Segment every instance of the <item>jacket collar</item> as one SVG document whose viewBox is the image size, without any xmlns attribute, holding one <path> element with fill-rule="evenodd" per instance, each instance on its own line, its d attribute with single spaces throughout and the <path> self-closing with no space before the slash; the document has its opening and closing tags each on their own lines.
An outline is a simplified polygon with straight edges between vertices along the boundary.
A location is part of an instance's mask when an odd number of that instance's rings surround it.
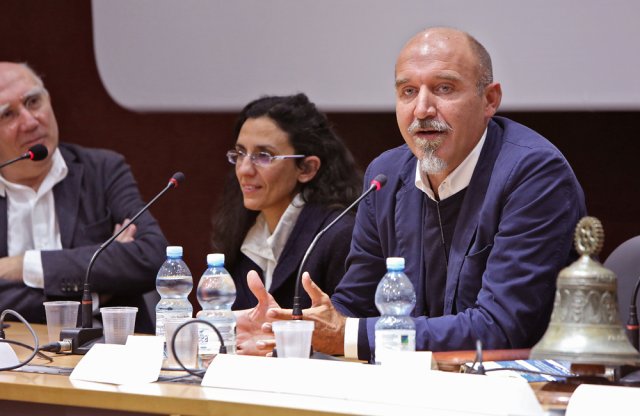
<svg viewBox="0 0 640 416">
<path fill-rule="evenodd" d="M 55 200 L 55 208 L 60 230 L 62 247 L 70 247 L 77 222 L 77 215 L 79 210 L 81 186 L 84 170 L 82 164 L 78 162 L 76 156 L 65 147 L 60 145 L 60 150 L 68 168 L 68 172 L 67 177 L 53 188 Z"/>
<path fill-rule="evenodd" d="M 271 286 L 269 291 L 273 293 L 287 281 L 292 275 L 297 277 L 297 272 L 301 261 L 307 249 L 315 236 L 321 229 L 325 223 L 327 218 L 331 215 L 332 211 L 315 204 L 307 203 L 300 214 L 292 232 L 281 254 L 277 265 L 274 271 Z"/>
</svg>

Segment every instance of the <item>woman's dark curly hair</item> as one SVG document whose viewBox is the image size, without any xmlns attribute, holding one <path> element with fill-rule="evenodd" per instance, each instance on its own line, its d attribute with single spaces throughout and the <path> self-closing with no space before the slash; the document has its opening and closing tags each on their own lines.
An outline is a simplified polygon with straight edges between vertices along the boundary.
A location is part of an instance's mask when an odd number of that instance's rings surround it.
<svg viewBox="0 0 640 416">
<path fill-rule="evenodd" d="M 275 122 L 281 130 L 287 134 L 295 154 L 303 154 L 307 156 L 317 156 L 321 162 L 320 168 L 312 180 L 306 183 L 299 183 L 299 191 L 306 202 L 319 204 L 332 208 L 345 208 L 358 197 L 362 189 L 362 177 L 350 152 L 333 130 L 326 116 L 318 110 L 305 94 L 300 93 L 292 96 L 265 96 L 253 101 L 246 105 L 237 118 L 234 130 L 234 136 L 236 140 L 245 121 L 266 116 Z M 221 199 L 218 203 L 213 222 L 213 250 L 225 253 L 228 265 L 234 264 L 242 243 L 259 212 L 249 210 L 244 207 L 241 190 L 234 171 L 229 176 Z M 300 165 L 304 164 L 304 159 L 299 159 L 295 162 Z"/>
</svg>

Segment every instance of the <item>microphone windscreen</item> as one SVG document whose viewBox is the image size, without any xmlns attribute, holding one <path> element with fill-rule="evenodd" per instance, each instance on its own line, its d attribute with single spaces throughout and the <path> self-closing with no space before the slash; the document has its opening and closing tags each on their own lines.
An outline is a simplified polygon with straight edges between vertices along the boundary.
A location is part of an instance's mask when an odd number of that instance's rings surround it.
<svg viewBox="0 0 640 416">
<path fill-rule="evenodd" d="M 382 174 L 378 174 L 371 182 L 371 183 L 376 185 L 377 189 L 375 190 L 378 190 L 386 184 L 387 180 L 387 179 L 386 175 Z"/>
<path fill-rule="evenodd" d="M 45 159 L 48 155 L 48 151 L 47 147 L 42 144 L 37 144 L 29 148 L 28 152 L 29 154 L 29 158 L 34 161 L 39 161 Z"/>
<path fill-rule="evenodd" d="M 177 172 L 175 173 L 174 173 L 170 181 L 173 185 L 174 186 L 176 187 L 185 180 L 185 175 L 181 172 Z"/>
</svg>

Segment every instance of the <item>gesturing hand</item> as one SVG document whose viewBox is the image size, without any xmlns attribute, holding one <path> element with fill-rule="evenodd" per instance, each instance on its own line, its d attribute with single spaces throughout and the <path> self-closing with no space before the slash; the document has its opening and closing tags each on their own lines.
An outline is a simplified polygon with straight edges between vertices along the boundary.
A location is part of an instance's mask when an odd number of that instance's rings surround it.
<svg viewBox="0 0 640 416">
<path fill-rule="evenodd" d="M 263 333 L 262 326 L 267 320 L 266 313 L 271 308 L 279 308 L 278 304 L 265 288 L 258 274 L 252 270 L 247 275 L 247 279 L 248 285 L 251 291 L 257 299 L 258 303 L 254 308 L 238 311 L 234 311 L 237 322 L 237 353 L 245 355 L 265 355 L 271 351 L 276 343 L 272 341 L 273 336 Z"/>
<path fill-rule="evenodd" d="M 346 321 L 346 317 L 339 313 L 333 306 L 329 296 L 320 289 L 311 279 L 306 271 L 302 277 L 302 281 L 303 287 L 310 297 L 312 303 L 310 308 L 303 310 L 303 319 L 315 321 L 315 325 L 313 333 L 312 344 L 315 350 L 329 354 L 338 355 L 344 355 L 344 330 Z M 291 310 L 277 308 L 269 310 L 266 316 L 269 321 L 291 319 Z"/>
</svg>

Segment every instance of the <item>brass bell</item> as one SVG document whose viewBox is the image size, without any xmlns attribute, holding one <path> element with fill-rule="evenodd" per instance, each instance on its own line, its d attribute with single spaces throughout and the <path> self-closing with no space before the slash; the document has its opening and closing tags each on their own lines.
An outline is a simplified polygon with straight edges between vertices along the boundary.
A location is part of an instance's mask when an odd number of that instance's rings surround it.
<svg viewBox="0 0 640 416">
<path fill-rule="evenodd" d="M 629 342 L 619 318 L 617 295 L 617 276 L 590 257 L 599 253 L 604 242 L 604 233 L 602 225 L 596 217 L 583 217 L 577 225 L 575 232 L 575 247 L 581 258 L 559 272 L 553 310 L 549 326 L 541 339 L 531 350 L 531 359 L 552 359 L 569 361 L 573 364 L 594 364 L 608 366 L 640 365 L 640 354 Z"/>
</svg>

